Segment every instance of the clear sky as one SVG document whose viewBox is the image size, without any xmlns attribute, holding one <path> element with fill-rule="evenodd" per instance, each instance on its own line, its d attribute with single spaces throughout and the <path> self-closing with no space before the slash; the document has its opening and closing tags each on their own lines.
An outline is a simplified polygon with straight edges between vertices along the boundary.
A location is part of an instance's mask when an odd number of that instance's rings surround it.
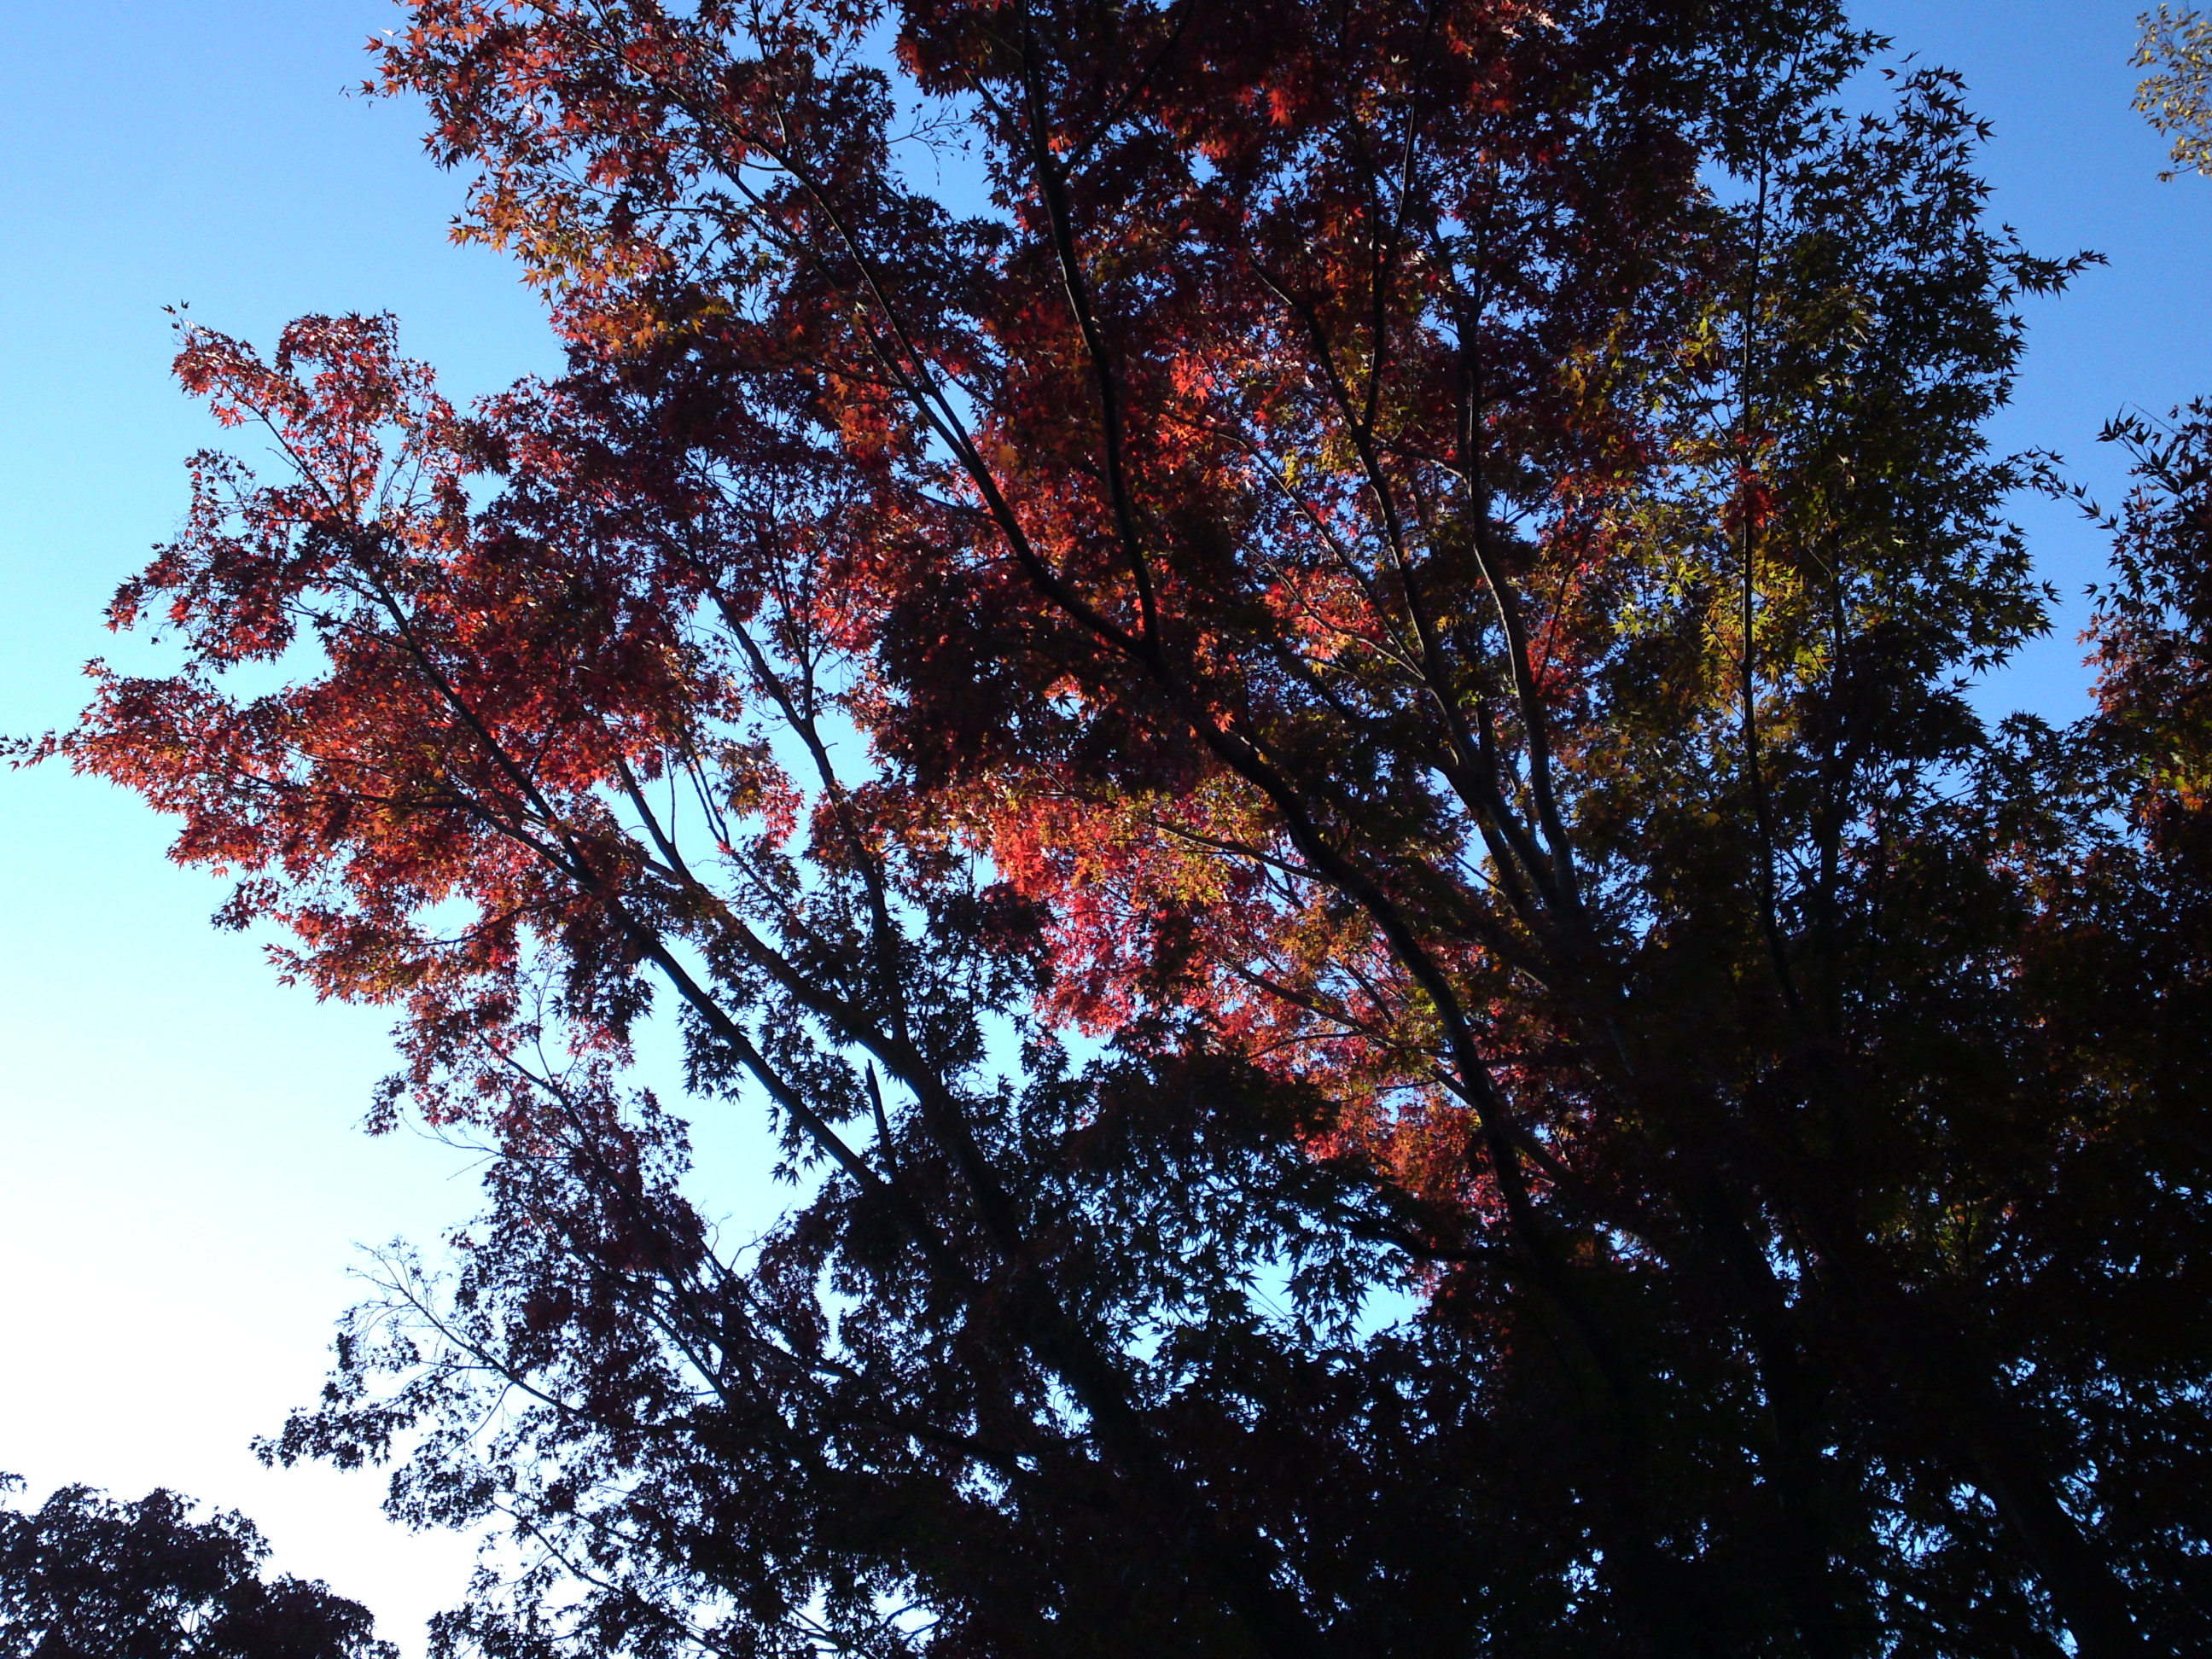
<svg viewBox="0 0 2212 1659">
<path fill-rule="evenodd" d="M 474 1184 L 459 1155 L 406 1135 L 371 1142 L 354 1127 L 386 1052 L 380 1020 L 276 988 L 253 942 L 207 927 L 218 885 L 164 862 L 165 826 L 115 791 L 51 771 L 0 778 L 0 1465 L 46 1488 L 79 1479 L 134 1497 L 156 1483 L 246 1510 L 276 1543 L 278 1563 L 369 1601 L 410 1656 L 421 1651 L 420 1620 L 459 1591 L 469 1555 L 455 1540 L 398 1535 L 376 1516 L 377 1477 L 260 1470 L 246 1443 L 313 1394 L 356 1245 L 403 1234 L 428 1241 L 473 1207 Z M 108 593 L 175 525 L 185 497 L 181 459 L 212 433 L 168 381 L 166 304 L 184 299 L 209 324 L 263 341 L 298 312 L 392 308 L 410 352 L 434 362 L 464 397 L 555 362 L 532 302 L 495 257 L 446 242 L 459 188 L 421 156 L 414 111 L 343 94 L 364 71 L 359 41 L 397 20 L 381 0 L 15 0 L 0 76 L 0 731 L 21 732 L 66 721 L 82 696 L 83 660 L 118 651 L 97 620 Z M 2028 370 L 1999 441 L 2055 448 L 2107 495 L 2117 475 L 2092 439 L 2109 414 L 2211 392 L 2212 183 L 2156 183 L 2164 147 L 2130 111 L 2134 0 L 1881 0 L 1860 15 L 1924 59 L 1960 68 L 1997 131 L 1988 161 L 1996 210 L 2045 252 L 2095 247 L 2112 259 L 2064 300 L 2035 304 Z M 2081 706 L 2075 613 L 2005 682 L 2003 694 L 2061 717 Z M 2073 595 L 2096 574 L 2096 539 L 2060 511 L 2023 504 L 2047 574 Z"/>
</svg>

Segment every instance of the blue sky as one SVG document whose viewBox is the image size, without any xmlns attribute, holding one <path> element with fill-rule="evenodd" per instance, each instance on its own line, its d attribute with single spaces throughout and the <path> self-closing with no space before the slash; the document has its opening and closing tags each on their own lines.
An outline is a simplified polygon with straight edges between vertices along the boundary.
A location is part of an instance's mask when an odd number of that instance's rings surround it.
<svg viewBox="0 0 2212 1659">
<path fill-rule="evenodd" d="M 49 771 L 0 777 L 0 1464 L 45 1487 L 81 1479 L 133 1496 L 157 1483 L 246 1509 L 276 1541 L 279 1562 L 369 1601 L 411 1656 L 422 1617 L 459 1591 L 468 1555 L 453 1540 L 405 1538 L 376 1516 L 376 1477 L 260 1470 L 246 1443 L 313 1394 L 356 1243 L 433 1235 L 469 1213 L 475 1189 L 461 1156 L 405 1134 L 371 1142 L 354 1127 L 386 1053 L 381 1020 L 276 988 L 252 941 L 207 927 L 218 886 L 164 861 L 165 826 L 107 787 Z M 533 303 L 495 257 L 446 241 L 459 189 L 422 157 L 414 111 L 343 95 L 363 71 L 359 41 L 397 20 L 385 0 L 20 0 L 0 76 L 0 732 L 64 722 L 81 700 L 82 661 L 118 649 L 98 626 L 104 599 L 176 522 L 185 497 L 181 459 L 212 434 L 167 380 L 167 303 L 190 300 L 196 318 L 262 341 L 301 311 L 392 308 L 408 343 L 465 397 L 555 362 Z M 1998 131 L 1988 160 L 1996 210 L 2044 252 L 2094 247 L 2111 258 L 2063 301 L 2035 303 L 2028 368 L 1999 441 L 2057 449 L 2107 496 L 2118 474 L 2092 439 L 2109 414 L 2212 392 L 2212 339 L 2202 326 L 2212 272 L 2212 182 L 2157 183 L 2164 146 L 2130 111 L 2134 3 L 1885 0 L 1859 15 L 1924 59 L 1960 68 Z M 1998 689 L 2055 716 L 2080 707 L 2079 605 Z M 2072 596 L 2096 574 L 2096 538 L 2060 509 L 2023 503 L 2045 572 Z"/>
<path fill-rule="evenodd" d="M 474 1187 L 461 1157 L 405 1133 L 373 1141 L 356 1132 L 369 1082 L 386 1068 L 383 1020 L 276 988 L 252 941 L 209 929 L 217 884 L 166 863 L 164 824 L 118 791 L 50 770 L 0 780 L 0 1468 L 23 1473 L 33 1491 L 80 1479 L 133 1496 L 158 1483 L 246 1509 L 277 1543 L 279 1562 L 368 1601 L 412 1655 L 426 1614 L 456 1597 L 470 1554 L 451 1538 L 409 1539 L 377 1516 L 378 1477 L 260 1470 L 246 1443 L 314 1394 L 357 1243 L 434 1236 L 473 1208 Z M 175 526 L 185 497 L 180 460 L 213 430 L 169 382 L 167 304 L 185 299 L 211 324 L 264 341 L 296 312 L 390 307 L 404 317 L 409 343 L 467 395 L 555 362 L 534 306 L 495 257 L 452 249 L 444 233 L 459 191 L 422 157 L 414 112 L 343 95 L 364 71 L 361 40 L 397 20 L 384 0 L 29 0 L 9 9 L 9 50 L 0 60 L 0 729 L 20 732 L 66 720 L 82 695 L 82 662 L 117 649 L 98 622 L 113 586 Z"/>
</svg>

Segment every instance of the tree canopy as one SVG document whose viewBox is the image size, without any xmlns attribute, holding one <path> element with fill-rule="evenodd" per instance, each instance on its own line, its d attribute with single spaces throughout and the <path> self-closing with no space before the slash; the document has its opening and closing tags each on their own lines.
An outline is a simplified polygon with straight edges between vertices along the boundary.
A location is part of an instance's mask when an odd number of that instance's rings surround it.
<svg viewBox="0 0 2212 1659">
<path fill-rule="evenodd" d="M 497 1655 L 2052 1655 L 2182 1651 L 2212 1643 L 2207 1223 L 2204 427 L 2126 431 L 2144 466 L 2096 626 L 2100 706 L 2075 728 L 1985 714 L 1971 690 L 2049 619 L 2006 499 L 2037 473 L 1984 438 L 2020 359 L 2018 301 L 2073 274 L 1990 222 L 1961 87 L 1884 54 L 1826 3 L 915 0 L 887 9 L 836 0 L 417 0 L 371 89 L 424 100 L 434 155 L 475 181 L 461 232 L 511 252 L 569 345 L 568 372 L 457 410 L 380 317 L 304 318 L 270 352 L 189 327 L 183 384 L 278 457 L 198 456 L 189 520 L 111 613 L 180 644 L 172 676 L 106 674 L 63 753 L 180 817 L 176 856 L 240 878 L 221 921 L 281 929 L 280 968 L 320 994 L 391 1006 L 404 1059 L 378 1105 L 484 1138 L 489 1207 L 445 1265 L 398 1255 L 274 1456 L 395 1461 L 394 1512 L 420 1522 L 505 1517 L 525 1554 L 440 1625 L 441 1643 Z M 792 1201 L 769 1236 L 733 1246 L 691 1194 L 687 1121 L 736 1109 L 768 1114 Z M 659 1098 L 629 1075 L 643 1021 L 681 1029 L 685 1099 Z"/>
<path fill-rule="evenodd" d="M 57 1490 L 33 1510 L 0 1506 L 0 1650 L 16 1659 L 396 1659 L 396 1649 L 374 1638 L 370 1613 L 320 1583 L 285 1575 L 267 1582 L 258 1573 L 269 1547 L 249 1520 L 233 1510 L 194 1520 L 190 1502 L 162 1489 L 133 1503 L 119 1503 L 82 1486 Z M 14 1476 L 0 1476 L 0 1492 L 18 1484 Z"/>
<path fill-rule="evenodd" d="M 2177 168 L 2204 173 L 2212 160 L 2212 22 L 2193 8 L 2176 9 L 2162 3 L 2154 13 L 2145 13 L 2140 21 L 2142 34 L 2134 64 L 2154 71 L 2140 84 L 2135 106 L 2156 129 L 2173 140 L 2171 157 Z"/>
</svg>

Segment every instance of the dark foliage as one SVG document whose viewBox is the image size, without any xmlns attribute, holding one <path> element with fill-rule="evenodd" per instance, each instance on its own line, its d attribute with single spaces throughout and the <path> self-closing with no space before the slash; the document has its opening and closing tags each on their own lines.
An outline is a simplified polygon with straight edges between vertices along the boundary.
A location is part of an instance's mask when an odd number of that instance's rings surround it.
<svg viewBox="0 0 2212 1659">
<path fill-rule="evenodd" d="M 395 1659 L 395 1649 L 374 1638 L 372 1614 L 321 1583 L 284 1576 L 267 1582 L 258 1573 L 268 1548 L 251 1522 L 237 1512 L 222 1511 L 196 1521 L 188 1501 L 161 1489 L 134 1503 L 118 1503 L 84 1486 L 57 1490 L 33 1511 L 0 1507 L 0 1652 L 13 1659 Z"/>
</svg>

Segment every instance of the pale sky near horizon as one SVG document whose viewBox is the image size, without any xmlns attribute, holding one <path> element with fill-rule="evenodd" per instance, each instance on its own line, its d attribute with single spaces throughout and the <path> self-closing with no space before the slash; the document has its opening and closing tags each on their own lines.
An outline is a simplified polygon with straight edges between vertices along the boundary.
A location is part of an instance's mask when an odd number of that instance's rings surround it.
<svg viewBox="0 0 2212 1659">
<path fill-rule="evenodd" d="M 355 1127 L 386 1053 L 381 1019 L 276 988 L 253 941 L 209 928 L 218 885 L 165 862 L 166 827 L 131 799 L 52 770 L 0 776 L 0 1468 L 21 1472 L 33 1492 L 78 1480 L 134 1497 L 157 1484 L 247 1511 L 276 1542 L 277 1563 L 368 1601 L 413 1659 L 425 1615 L 459 1594 L 469 1553 L 456 1540 L 404 1536 L 377 1516 L 378 1477 L 259 1469 L 246 1443 L 313 1395 L 356 1244 L 404 1234 L 428 1243 L 475 1206 L 465 1158 L 406 1134 L 372 1142 Z M 436 363 L 463 397 L 557 362 L 534 304 L 497 257 L 446 241 L 459 187 L 421 155 L 415 110 L 343 95 L 364 71 L 360 41 L 397 20 L 386 0 L 15 0 L 0 78 L 0 240 L 11 252 L 0 277 L 0 733 L 65 722 L 82 697 L 81 663 L 118 649 L 98 626 L 105 599 L 173 526 L 185 499 L 182 459 L 212 431 L 167 380 L 167 303 L 187 299 L 196 319 L 261 341 L 307 310 L 395 310 L 408 350 Z M 2130 110 L 2135 0 L 1881 0 L 1858 11 L 1905 50 L 1965 71 L 1972 102 L 1993 120 L 1993 210 L 2046 253 L 2092 246 L 2111 258 L 2063 301 L 2033 303 L 2028 368 L 1998 441 L 2058 450 L 2107 497 L 2117 475 L 2092 439 L 2108 415 L 2211 392 L 2212 181 L 2156 182 L 2164 146 Z M 2057 716 L 2080 706 L 2079 606 L 2002 689 Z M 2096 538 L 2055 507 L 2022 504 L 2046 572 L 2073 596 L 2096 573 Z"/>
</svg>

